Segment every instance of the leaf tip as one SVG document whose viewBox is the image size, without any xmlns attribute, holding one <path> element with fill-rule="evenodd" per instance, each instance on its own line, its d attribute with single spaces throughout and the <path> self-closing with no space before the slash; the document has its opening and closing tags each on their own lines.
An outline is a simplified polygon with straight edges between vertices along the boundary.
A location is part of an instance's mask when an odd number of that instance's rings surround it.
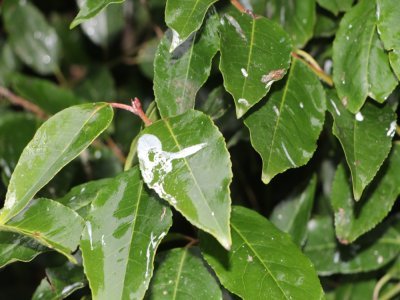
<svg viewBox="0 0 400 300">
<path fill-rule="evenodd" d="M 262 172 L 262 178 L 261 178 L 263 183 L 265 184 L 269 184 L 273 177 L 274 176 L 272 176 L 269 174 Z"/>
</svg>

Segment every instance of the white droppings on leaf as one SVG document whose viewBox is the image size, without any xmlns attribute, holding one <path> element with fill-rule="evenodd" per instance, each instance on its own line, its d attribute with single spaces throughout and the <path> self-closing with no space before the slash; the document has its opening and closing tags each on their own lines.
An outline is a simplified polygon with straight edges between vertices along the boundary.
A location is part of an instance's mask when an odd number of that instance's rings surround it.
<svg viewBox="0 0 400 300">
<path fill-rule="evenodd" d="M 393 137 L 395 134 L 397 125 L 396 121 L 394 121 L 390 123 L 390 126 L 388 130 L 386 135 L 389 137 Z"/>
<path fill-rule="evenodd" d="M 358 112 L 357 114 L 356 112 L 355 119 L 360 122 L 364 120 L 364 117 L 361 112 Z"/>
<path fill-rule="evenodd" d="M 280 112 L 276 105 L 274 105 L 273 108 L 274 111 L 279 118 Z"/>
<path fill-rule="evenodd" d="M 336 113 L 339 117 L 341 115 L 339 110 L 338 109 L 338 108 L 335 103 L 331 98 L 330 101 L 335 110 Z"/>
<path fill-rule="evenodd" d="M 6 196 L 6 200 L 4 204 L 4 209 L 9 210 L 13 207 L 16 201 L 16 196 L 15 191 L 10 191 L 12 192 L 8 192 Z"/>
<path fill-rule="evenodd" d="M 239 23 L 231 16 L 227 14 L 225 14 L 225 16 L 230 24 L 234 27 L 236 31 L 240 36 L 243 39 L 247 41 L 247 39 Z"/>
<path fill-rule="evenodd" d="M 181 40 L 179 35 L 176 31 L 172 29 L 172 39 L 169 51 L 170 53 L 174 51 L 182 42 L 182 40 Z"/>
<path fill-rule="evenodd" d="M 167 232 L 163 232 L 159 235 L 161 236 L 156 237 L 153 232 L 151 232 L 150 237 L 150 241 L 147 247 L 146 252 L 146 267 L 145 278 L 147 278 L 149 276 L 150 272 L 150 264 L 152 260 L 151 255 L 153 253 L 154 253 L 157 246 L 165 236 Z"/>
<path fill-rule="evenodd" d="M 300 101 L 299 105 L 302 110 L 304 108 L 304 104 L 301 102 Z"/>
<path fill-rule="evenodd" d="M 334 254 L 334 258 L 333 259 L 334 263 L 338 263 L 340 259 L 340 254 L 337 250 Z"/>
<path fill-rule="evenodd" d="M 238 103 L 246 106 L 247 108 L 249 105 L 249 104 L 247 100 L 243 98 L 239 98 L 241 99 L 238 99 Z"/>
<path fill-rule="evenodd" d="M 313 230 L 316 229 L 317 225 L 317 222 L 313 219 L 309 221 L 307 225 L 307 227 L 309 230 Z"/>
<path fill-rule="evenodd" d="M 88 221 L 86 221 L 86 226 L 89 238 L 90 248 L 92 251 L 93 249 L 93 241 L 92 230 L 92 226 L 90 222 Z"/>
<path fill-rule="evenodd" d="M 248 74 L 245 68 L 241 68 L 241 72 L 243 76 L 247 78 L 248 76 Z"/>
<path fill-rule="evenodd" d="M 156 191 L 157 194 L 162 198 L 176 205 L 177 200 L 171 195 L 165 191 L 164 184 L 165 177 L 173 170 L 172 160 L 185 158 L 194 154 L 201 150 L 208 144 L 202 143 L 185 148 L 175 153 L 163 151 L 161 142 L 155 135 L 149 134 L 144 134 L 139 138 L 138 145 L 138 155 L 141 172 L 144 180 L 149 187 Z"/>
<path fill-rule="evenodd" d="M 289 153 L 284 143 L 282 142 L 281 144 L 284 151 L 285 155 L 288 160 L 293 166 L 294 167 L 296 167 L 296 164 L 295 163 L 289 154 Z"/>
<path fill-rule="evenodd" d="M 253 257 L 249 255 L 248 254 L 247 261 L 248 262 L 253 262 Z"/>
<path fill-rule="evenodd" d="M 384 260 L 382 256 L 378 256 L 377 261 L 378 264 L 382 264 Z"/>
</svg>

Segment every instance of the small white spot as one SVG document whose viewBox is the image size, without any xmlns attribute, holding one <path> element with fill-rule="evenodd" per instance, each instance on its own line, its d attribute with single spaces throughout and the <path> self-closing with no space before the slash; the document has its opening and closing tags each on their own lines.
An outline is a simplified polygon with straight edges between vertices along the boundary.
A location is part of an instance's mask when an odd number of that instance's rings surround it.
<svg viewBox="0 0 400 300">
<path fill-rule="evenodd" d="M 165 289 L 163 292 L 163 295 L 167 295 L 168 293 Z"/>
<path fill-rule="evenodd" d="M 346 36 L 346 40 L 348 41 L 349 40 L 349 36 Z"/>
<path fill-rule="evenodd" d="M 213 212 L 210 213 L 212 214 L 210 215 L 215 216 L 215 213 Z"/>
<path fill-rule="evenodd" d="M 253 262 L 253 257 L 249 255 L 248 254 L 247 261 L 248 262 Z"/>
<path fill-rule="evenodd" d="M 281 115 L 280 114 L 280 112 L 278 108 L 277 109 L 277 105 L 276 107 L 274 104 L 273 109 L 277 116 Z"/>
<path fill-rule="evenodd" d="M 243 39 L 247 41 L 247 39 L 239 23 L 231 16 L 227 14 L 225 14 L 225 16 L 230 24 L 234 27 L 236 31 L 240 36 Z"/>
<path fill-rule="evenodd" d="M 349 24 L 348 27 L 350 29 L 354 26 L 351 24 Z"/>
<path fill-rule="evenodd" d="M 339 252 L 335 252 L 334 257 L 334 263 L 338 263 L 340 259 L 340 253 Z"/>
<path fill-rule="evenodd" d="M 92 229 L 91 223 L 88 221 L 86 221 L 86 226 L 89 238 L 90 245 L 90 249 L 93 250 L 93 244 Z"/>
<path fill-rule="evenodd" d="M 284 143 L 282 142 L 281 144 L 284 151 L 285 155 L 288 160 L 293 166 L 294 167 L 296 167 L 296 164 L 295 163 L 289 154 L 289 153 Z"/>
<path fill-rule="evenodd" d="M 335 103 L 331 98 L 330 101 L 335 110 L 336 113 L 339 117 L 341 115 L 339 110 Z"/>
<path fill-rule="evenodd" d="M 384 259 L 383 258 L 382 256 L 378 256 L 377 261 L 378 264 L 382 264 Z"/>
<path fill-rule="evenodd" d="M 241 104 L 242 104 L 248 107 L 249 105 L 248 101 L 246 99 L 242 98 L 240 98 L 239 100 L 238 98 L 238 103 Z"/>
<path fill-rule="evenodd" d="M 356 120 L 360 122 L 364 120 L 364 118 L 362 114 L 360 113 L 362 112 L 358 112 L 355 116 Z"/>
<path fill-rule="evenodd" d="M 248 74 L 245 68 L 241 68 L 241 72 L 243 76 L 247 78 L 248 76 Z"/>
<path fill-rule="evenodd" d="M 307 225 L 307 227 L 309 230 L 313 230 L 316 229 L 317 225 L 317 222 L 313 219 L 309 221 Z"/>
<path fill-rule="evenodd" d="M 390 126 L 388 130 L 386 135 L 389 137 L 393 137 L 395 134 L 397 125 L 396 121 L 394 121 L 390 123 Z"/>
<path fill-rule="evenodd" d="M 299 105 L 300 107 L 301 108 L 303 109 L 304 107 L 304 105 L 301 101 Z"/>
<path fill-rule="evenodd" d="M 101 243 L 104 247 L 106 244 L 106 243 L 104 239 L 104 233 L 101 237 Z"/>
</svg>

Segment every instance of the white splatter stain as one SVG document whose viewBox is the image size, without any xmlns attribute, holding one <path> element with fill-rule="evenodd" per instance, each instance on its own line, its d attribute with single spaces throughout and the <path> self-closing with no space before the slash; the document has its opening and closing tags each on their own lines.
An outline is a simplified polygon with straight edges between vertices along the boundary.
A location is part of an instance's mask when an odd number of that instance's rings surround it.
<svg viewBox="0 0 400 300">
<path fill-rule="evenodd" d="M 185 158 L 194 154 L 206 147 L 207 143 L 202 143 L 185 148 L 175 153 L 163 151 L 161 142 L 155 135 L 149 134 L 144 134 L 139 138 L 138 145 L 138 156 L 143 178 L 150 188 L 154 189 L 159 196 L 164 199 L 171 202 L 172 204 L 176 204 L 176 199 L 165 191 L 164 186 L 165 176 L 173 170 L 172 163 L 173 160 Z"/>
<path fill-rule="evenodd" d="M 171 43 L 169 51 L 170 53 L 174 51 L 182 42 L 182 40 L 181 40 L 179 35 L 176 31 L 172 29 L 172 34 L 173 34 Z"/>
<path fill-rule="evenodd" d="M 86 221 L 86 226 L 89 238 L 90 248 L 93 251 L 94 250 L 93 245 L 92 227 L 91 223 L 88 221 Z"/>
<path fill-rule="evenodd" d="M 293 166 L 296 167 L 296 164 L 295 163 L 289 154 L 287 149 L 284 143 L 282 141 L 281 145 L 284 151 L 286 157 Z"/>
<path fill-rule="evenodd" d="M 360 113 L 362 112 L 359 112 L 355 115 L 355 119 L 360 122 L 364 120 L 364 116 Z"/>
<path fill-rule="evenodd" d="M 342 115 L 341 114 L 339 110 L 338 109 L 338 108 L 335 103 L 331 98 L 330 101 L 332 105 L 333 106 L 335 111 L 338 116 Z"/>
<path fill-rule="evenodd" d="M 247 78 L 248 76 L 248 74 L 245 68 L 241 68 L 241 72 L 243 76 Z"/>
<path fill-rule="evenodd" d="M 395 134 L 397 125 L 396 121 L 394 121 L 390 123 L 390 126 L 388 130 L 386 135 L 389 137 L 393 137 Z"/>
<path fill-rule="evenodd" d="M 246 40 L 247 42 L 247 39 L 239 23 L 231 16 L 227 14 L 225 14 L 225 16 L 230 24 L 234 27 L 236 31 L 242 39 Z"/>
<path fill-rule="evenodd" d="M 162 232 L 158 238 L 151 232 L 150 237 L 150 242 L 146 250 L 146 267 L 145 278 L 147 278 L 149 276 L 150 272 L 150 264 L 152 260 L 151 257 L 151 253 L 155 253 L 154 252 L 157 246 L 165 236 L 166 234 L 166 232 Z"/>
<path fill-rule="evenodd" d="M 249 105 L 248 101 L 246 99 L 242 98 L 240 98 L 239 100 L 238 98 L 238 103 L 244 105 L 248 107 Z"/>
<path fill-rule="evenodd" d="M 16 194 L 14 190 L 10 191 L 9 191 L 6 196 L 6 200 L 4 204 L 4 209 L 8 210 L 12 208 L 14 205 L 16 201 Z"/>
</svg>

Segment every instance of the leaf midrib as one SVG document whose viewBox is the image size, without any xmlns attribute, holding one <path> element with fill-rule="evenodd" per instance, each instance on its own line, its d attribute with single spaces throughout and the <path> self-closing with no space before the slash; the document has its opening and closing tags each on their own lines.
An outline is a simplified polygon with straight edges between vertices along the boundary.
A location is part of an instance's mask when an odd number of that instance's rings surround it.
<svg viewBox="0 0 400 300">
<path fill-rule="evenodd" d="M 250 46 L 249 50 L 247 63 L 246 68 L 246 72 L 249 73 L 249 69 L 251 61 L 251 59 L 253 55 L 253 51 L 254 37 L 256 21 L 255 19 L 251 17 L 252 23 L 252 28 L 250 42 Z M 241 98 L 244 98 L 244 96 L 247 84 L 247 80 L 248 76 L 246 77 L 245 75 L 244 80 L 244 82 L 242 88 Z"/>
<path fill-rule="evenodd" d="M 179 265 L 177 275 L 176 273 L 175 287 L 174 285 L 173 295 L 172 299 L 176 300 L 176 296 L 178 289 L 179 284 L 184 262 L 188 251 L 187 249 L 184 249 Z"/>
</svg>

